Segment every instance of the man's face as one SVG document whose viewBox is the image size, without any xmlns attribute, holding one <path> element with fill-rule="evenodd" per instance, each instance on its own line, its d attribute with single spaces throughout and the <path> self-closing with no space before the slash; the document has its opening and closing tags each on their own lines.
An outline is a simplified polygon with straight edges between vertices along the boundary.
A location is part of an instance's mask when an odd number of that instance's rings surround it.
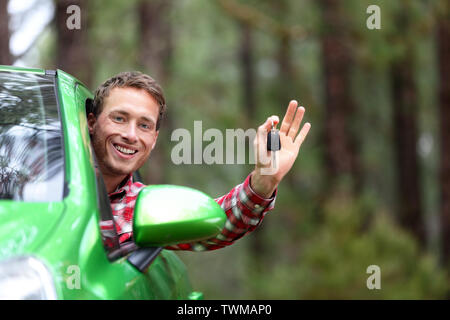
<svg viewBox="0 0 450 320">
<path fill-rule="evenodd" d="M 130 87 L 124 88 L 115 88 L 111 90 L 109 95 L 104 101 L 103 109 L 97 118 L 91 113 L 88 117 L 88 121 L 89 131 L 92 137 L 92 143 L 96 154 L 99 167 L 103 175 L 118 176 L 122 176 L 130 174 L 140 168 L 146 161 L 155 145 L 159 131 L 156 131 L 156 125 L 159 114 L 159 106 L 156 100 L 148 93 L 144 90 Z"/>
</svg>

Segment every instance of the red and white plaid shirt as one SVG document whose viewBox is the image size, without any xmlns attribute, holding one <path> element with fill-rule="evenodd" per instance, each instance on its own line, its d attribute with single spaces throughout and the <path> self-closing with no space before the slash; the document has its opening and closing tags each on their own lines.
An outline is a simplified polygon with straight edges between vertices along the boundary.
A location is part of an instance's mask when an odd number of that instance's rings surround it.
<svg viewBox="0 0 450 320">
<path fill-rule="evenodd" d="M 242 184 L 235 187 L 227 194 L 214 200 L 226 211 L 227 219 L 224 229 L 214 238 L 198 242 L 181 244 L 166 247 L 166 249 L 199 251 L 220 249 L 231 244 L 249 232 L 253 231 L 261 222 L 267 212 L 275 207 L 276 190 L 270 199 L 263 199 L 250 188 L 250 179 L 251 175 L 249 175 Z M 132 238 L 132 220 L 136 199 L 140 191 L 145 185 L 139 182 L 134 182 L 131 174 L 126 182 L 121 184 L 116 191 L 108 194 L 110 200 L 116 228 L 120 244 Z"/>
</svg>

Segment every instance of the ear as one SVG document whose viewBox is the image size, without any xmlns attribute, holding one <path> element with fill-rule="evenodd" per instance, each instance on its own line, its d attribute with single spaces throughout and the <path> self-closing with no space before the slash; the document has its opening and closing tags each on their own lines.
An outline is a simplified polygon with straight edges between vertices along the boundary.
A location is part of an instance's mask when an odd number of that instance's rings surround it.
<svg viewBox="0 0 450 320">
<path fill-rule="evenodd" d="M 87 118 L 87 122 L 89 131 L 89 135 L 90 134 L 92 135 L 94 130 L 94 126 L 96 122 L 96 118 L 93 113 L 89 113 Z"/>
<path fill-rule="evenodd" d="M 159 131 L 160 130 L 156 131 L 156 134 L 154 142 L 151 148 L 151 150 L 153 150 L 156 144 L 158 136 L 159 136 Z"/>
</svg>

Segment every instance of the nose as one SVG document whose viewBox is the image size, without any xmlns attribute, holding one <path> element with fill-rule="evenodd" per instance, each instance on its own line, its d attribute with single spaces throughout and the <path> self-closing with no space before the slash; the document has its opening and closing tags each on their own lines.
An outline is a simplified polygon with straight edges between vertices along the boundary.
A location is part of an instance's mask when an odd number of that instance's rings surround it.
<svg viewBox="0 0 450 320">
<path fill-rule="evenodd" d="M 136 125 L 134 122 L 130 122 L 122 133 L 122 138 L 127 141 L 127 142 L 132 144 L 133 143 L 137 142 L 137 136 Z"/>
</svg>

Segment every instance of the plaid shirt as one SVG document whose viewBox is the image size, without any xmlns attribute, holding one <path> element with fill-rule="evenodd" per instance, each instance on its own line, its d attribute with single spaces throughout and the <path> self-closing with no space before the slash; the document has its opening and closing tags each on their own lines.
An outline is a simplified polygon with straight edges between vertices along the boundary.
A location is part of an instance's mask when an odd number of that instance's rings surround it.
<svg viewBox="0 0 450 320">
<path fill-rule="evenodd" d="M 276 190 L 270 199 L 266 199 L 262 198 L 253 191 L 250 186 L 250 174 L 243 183 L 235 187 L 227 194 L 214 200 L 226 211 L 227 219 L 224 229 L 214 238 L 198 242 L 181 244 L 166 247 L 166 249 L 199 251 L 219 249 L 229 245 L 249 232 L 253 231 L 261 222 L 265 215 L 269 210 L 273 209 L 276 196 Z M 145 185 L 139 182 L 134 182 L 131 174 L 126 181 L 119 186 L 117 190 L 108 194 L 111 204 L 116 228 L 120 244 L 132 238 L 132 221 L 135 203 L 139 192 Z"/>
</svg>

